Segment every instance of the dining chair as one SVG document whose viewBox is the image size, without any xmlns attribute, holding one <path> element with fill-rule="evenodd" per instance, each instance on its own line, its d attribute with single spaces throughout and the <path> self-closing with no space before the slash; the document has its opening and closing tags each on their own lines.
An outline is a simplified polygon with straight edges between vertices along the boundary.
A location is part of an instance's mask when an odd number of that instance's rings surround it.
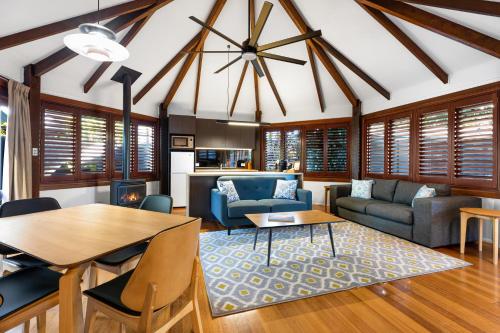
<svg viewBox="0 0 500 333">
<path fill-rule="evenodd" d="M 119 275 L 123 274 L 130 269 L 130 265 L 143 254 L 149 244 L 145 242 L 143 243 L 131 246 L 95 260 L 90 266 L 89 283 L 89 288 L 92 288 L 96 286 L 98 281 L 98 268 Z M 171 197 L 166 195 L 147 195 L 140 204 L 139 209 L 166 213 L 170 214 L 172 210 L 173 202 Z"/>
<path fill-rule="evenodd" d="M 162 232 L 152 239 L 147 249 L 134 270 L 130 271 L 92 289 L 84 291 L 88 298 L 85 325 L 85 333 L 92 331 L 97 311 L 121 323 L 123 329 L 126 325 L 127 331 L 147 333 L 159 330 L 166 332 L 179 321 L 187 315 L 191 315 L 194 333 L 202 332 L 202 328 L 197 297 L 197 283 L 199 266 L 198 251 L 198 243 L 201 220 L 199 219 Z M 187 304 L 176 313 L 170 314 L 170 305 L 182 296 L 187 291 Z"/>
<path fill-rule="evenodd" d="M 56 199 L 47 197 L 35 198 L 10 201 L 6 202 L 0 206 L 0 218 L 22 215 L 52 210 L 60 209 L 61 207 Z M 1 265 L 0 275 L 4 273 L 3 264 L 6 264 L 14 269 L 8 270 L 11 271 L 22 268 L 47 266 L 49 265 L 45 262 L 26 254 L 21 253 L 11 248 L 4 245 L 0 245 Z"/>
<path fill-rule="evenodd" d="M 37 317 L 37 328 L 39 333 L 45 332 L 46 328 L 46 311 L 59 304 L 59 279 L 62 274 L 43 267 L 31 267 L 22 269 L 0 278 L 0 332 L 4 332 L 24 323 L 24 333 L 29 333 L 30 318 Z"/>
</svg>

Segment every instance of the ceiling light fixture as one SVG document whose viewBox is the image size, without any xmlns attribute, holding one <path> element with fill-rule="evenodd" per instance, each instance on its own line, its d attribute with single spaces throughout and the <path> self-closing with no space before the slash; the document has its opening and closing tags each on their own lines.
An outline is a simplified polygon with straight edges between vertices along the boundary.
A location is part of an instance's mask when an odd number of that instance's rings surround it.
<svg viewBox="0 0 500 333">
<path fill-rule="evenodd" d="M 80 33 L 68 35 L 64 37 L 64 44 L 70 49 L 78 54 L 100 62 L 117 62 L 126 60 L 129 56 L 129 53 L 127 49 L 116 41 L 116 34 L 111 30 L 104 26 L 99 24 L 99 18 L 100 2 L 98 1 L 98 24 L 86 23 L 79 26 Z"/>
</svg>

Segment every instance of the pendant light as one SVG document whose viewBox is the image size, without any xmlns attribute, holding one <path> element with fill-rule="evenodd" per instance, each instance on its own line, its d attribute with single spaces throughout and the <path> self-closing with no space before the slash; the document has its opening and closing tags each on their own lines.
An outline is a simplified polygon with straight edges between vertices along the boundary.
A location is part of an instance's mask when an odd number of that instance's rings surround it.
<svg viewBox="0 0 500 333">
<path fill-rule="evenodd" d="M 227 97 L 226 106 L 227 120 L 217 120 L 216 123 L 227 124 L 231 126 L 241 126 L 252 127 L 269 126 L 272 124 L 268 123 L 257 122 L 245 121 L 238 121 L 230 120 L 229 103 L 229 67 L 227 70 L 227 87 L 226 91 Z M 229 64 L 230 45 L 227 45 L 227 63 Z"/>
<path fill-rule="evenodd" d="M 127 49 L 116 41 L 116 34 L 111 30 L 100 24 L 99 21 L 100 1 L 98 0 L 98 24 L 86 23 L 79 26 L 80 33 L 68 35 L 64 37 L 64 44 L 70 49 L 78 54 L 100 62 L 117 62 L 126 60 L 129 56 L 129 53 Z"/>
</svg>

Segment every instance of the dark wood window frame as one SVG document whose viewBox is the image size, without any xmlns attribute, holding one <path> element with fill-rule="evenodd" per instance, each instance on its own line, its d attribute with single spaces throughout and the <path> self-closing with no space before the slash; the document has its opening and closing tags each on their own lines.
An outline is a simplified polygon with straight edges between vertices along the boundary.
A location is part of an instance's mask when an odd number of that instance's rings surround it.
<svg viewBox="0 0 500 333">
<path fill-rule="evenodd" d="M 43 101 L 40 123 L 41 125 L 41 134 L 40 157 L 42 162 L 42 166 L 40 175 L 41 183 L 40 189 L 43 190 L 84 187 L 93 186 L 108 185 L 112 179 L 118 179 L 122 177 L 122 172 L 115 172 L 114 153 L 114 122 L 122 120 L 122 116 L 118 114 L 114 109 L 97 110 L 93 110 L 93 105 L 80 102 L 75 105 L 71 105 L 50 101 Z M 45 148 L 43 144 L 45 136 L 44 119 L 45 109 L 51 109 L 57 111 L 74 114 L 77 118 L 76 133 L 74 175 L 70 177 L 44 176 L 43 160 L 44 161 Z M 91 173 L 81 172 L 80 164 L 81 152 L 80 142 L 81 116 L 84 115 L 93 116 L 106 119 L 107 140 L 106 145 L 106 170 L 102 173 Z M 135 129 L 141 124 L 153 127 L 154 135 L 154 151 L 153 172 L 137 172 L 137 163 L 132 164 L 130 177 L 144 179 L 151 181 L 159 179 L 159 123 L 157 119 L 132 113 L 131 121 L 132 125 Z M 131 137 L 133 147 L 137 150 L 137 137 Z"/>
<path fill-rule="evenodd" d="M 454 194 L 473 195 L 488 197 L 500 198 L 500 159 L 498 138 L 500 117 L 499 111 L 500 82 L 495 83 L 421 101 L 387 110 L 381 111 L 363 116 L 362 133 L 362 147 L 363 177 L 369 178 L 400 179 L 424 183 L 446 183 L 452 186 Z M 455 161 L 456 127 L 455 118 L 458 108 L 481 104 L 488 102 L 493 102 L 493 123 L 492 150 L 493 170 L 491 179 L 482 179 L 478 177 L 457 177 L 455 169 Z M 423 115 L 446 110 L 448 117 L 448 130 L 447 155 L 448 163 L 446 175 L 426 175 L 420 174 L 421 157 L 419 151 L 421 141 L 419 137 L 420 120 Z M 410 173 L 409 177 L 391 175 L 388 171 L 388 165 L 390 161 L 388 157 L 388 134 L 387 125 L 391 119 L 406 117 L 411 117 L 410 134 Z M 386 144 L 385 149 L 385 167 L 384 174 L 372 174 L 368 172 L 367 155 L 367 129 L 370 124 L 382 121 L 386 124 L 385 135 Z"/>
<path fill-rule="evenodd" d="M 274 124 L 269 127 L 265 127 L 261 129 L 261 170 L 265 170 L 265 141 L 265 133 L 271 131 L 281 131 L 281 141 L 283 146 L 285 138 L 285 131 L 300 130 L 301 140 L 300 172 L 304 172 L 304 179 L 311 181 L 350 181 L 350 172 L 351 160 L 350 156 L 351 130 L 351 118 L 336 118 L 310 121 L 284 123 Z M 345 128 L 347 132 L 347 172 L 334 172 L 324 171 L 328 169 L 328 128 Z M 318 128 L 323 129 L 323 171 L 319 172 L 306 172 L 306 142 L 305 137 L 307 129 Z"/>
</svg>

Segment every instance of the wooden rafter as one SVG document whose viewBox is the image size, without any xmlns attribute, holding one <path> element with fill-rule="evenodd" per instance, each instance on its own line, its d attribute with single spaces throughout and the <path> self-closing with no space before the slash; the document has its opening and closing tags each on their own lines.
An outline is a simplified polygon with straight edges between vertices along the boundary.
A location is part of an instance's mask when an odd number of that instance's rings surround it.
<svg viewBox="0 0 500 333">
<path fill-rule="evenodd" d="M 157 4 L 141 10 L 119 16 L 104 25 L 115 32 L 118 32 L 134 24 L 151 15 L 159 9 L 168 4 L 173 0 L 158 2 Z M 50 71 L 75 57 L 77 54 L 66 47 L 65 47 L 34 64 L 34 75 L 40 76 Z"/>
<path fill-rule="evenodd" d="M 196 83 L 195 93 L 194 108 L 194 114 L 196 115 L 198 107 L 199 94 L 201 78 L 202 65 L 203 59 L 203 54 L 204 53 L 200 52 L 198 58 L 197 76 Z M 200 49 L 203 50 L 203 47 Z"/>
<path fill-rule="evenodd" d="M 391 94 L 372 78 L 324 39 L 320 37 L 313 40 L 308 39 L 307 43 L 311 47 L 316 55 L 324 65 L 325 61 L 329 64 L 324 66 L 332 68 L 338 73 L 338 70 L 328 57 L 326 58 L 319 54 L 315 41 L 316 41 L 333 56 L 377 91 L 383 96 L 389 100 Z M 281 4 L 301 33 L 305 33 L 312 30 L 307 24 L 304 19 L 298 8 L 294 6 L 291 0 L 279 0 Z M 357 104 L 357 99 L 354 93 L 346 88 L 348 87 L 347 83 L 339 81 L 335 77 L 333 77 L 353 106 Z"/>
<path fill-rule="evenodd" d="M 180 85 L 197 55 L 196 53 L 189 53 L 186 58 L 186 59 L 174 81 L 168 92 L 162 105 L 163 110 L 167 110 L 168 106 L 172 100 Z M 214 5 L 210 13 L 208 18 L 205 22 L 208 26 L 213 26 L 224 6 L 227 0 L 217 0 Z M 194 49 L 196 51 L 200 51 L 208 35 L 208 29 L 202 29 L 200 33 L 199 41 L 197 45 Z"/>
<path fill-rule="evenodd" d="M 448 74 L 407 35 L 385 15 L 380 11 L 362 4 L 358 4 L 389 32 L 411 53 L 424 65 L 437 77 L 444 83 L 448 83 Z"/>
<path fill-rule="evenodd" d="M 314 58 L 313 50 L 312 50 L 311 46 L 306 43 L 306 45 L 309 61 L 313 75 L 314 80 L 317 94 L 320 106 L 321 112 L 325 112 L 324 98 L 323 94 L 320 80 L 315 59 Z"/>
<path fill-rule="evenodd" d="M 253 78 L 254 82 L 255 107 L 255 121 L 260 123 L 262 115 L 262 111 L 260 110 L 260 106 L 259 83 L 259 78 L 255 68 L 254 69 L 252 65 Z M 250 28 L 252 34 L 255 28 L 255 19 L 256 21 L 255 12 L 255 5 L 254 0 L 249 0 Z"/>
<path fill-rule="evenodd" d="M 232 104 L 230 111 L 230 117 L 232 117 L 234 112 L 234 111 L 241 88 L 246 74 L 248 66 L 249 61 L 245 61 L 244 64 L 240 77 Z"/>
<path fill-rule="evenodd" d="M 121 39 L 120 44 L 125 47 L 130 43 L 145 25 L 149 20 L 151 16 L 149 16 L 134 24 L 124 37 Z M 111 62 L 103 62 L 92 75 L 84 85 L 84 93 L 87 93 L 95 84 L 99 79 L 111 65 Z"/>
<path fill-rule="evenodd" d="M 0 50 L 8 48 L 26 43 L 57 34 L 77 28 L 80 24 L 94 22 L 108 19 L 133 12 L 138 10 L 143 9 L 156 3 L 156 0 L 137 0 L 113 6 L 89 13 L 52 23 L 9 35 L 0 37 Z"/>
<path fill-rule="evenodd" d="M 469 12 L 479 14 L 495 16 L 500 16 L 500 2 L 487 1 L 479 0 L 399 0 L 404 2 L 437 7 L 454 10 Z"/>
<path fill-rule="evenodd" d="M 311 48 L 335 81 L 346 97 L 354 107 L 356 104 L 358 99 L 347 82 L 345 80 L 334 64 L 320 45 L 313 40 L 307 40 L 307 43 Z M 279 0 L 282 6 L 299 30 L 303 33 L 312 30 L 308 26 L 300 13 L 290 0 Z"/>
<path fill-rule="evenodd" d="M 500 41 L 492 37 L 433 14 L 411 5 L 402 2 L 391 0 L 355 0 L 361 3 L 394 16 L 411 23 L 446 37 L 462 43 L 466 45 L 491 55 L 500 58 Z"/>
<path fill-rule="evenodd" d="M 160 70 L 133 98 L 133 104 L 137 104 L 161 79 L 181 60 L 185 57 L 188 52 L 195 48 L 198 43 L 200 39 L 200 33 L 198 33 Z"/>
<path fill-rule="evenodd" d="M 286 116 L 286 110 L 279 94 L 273 79 L 267 66 L 265 59 L 262 57 L 258 57 L 259 61 L 264 72 L 266 78 L 269 83 L 270 86 L 284 116 Z"/>
</svg>

